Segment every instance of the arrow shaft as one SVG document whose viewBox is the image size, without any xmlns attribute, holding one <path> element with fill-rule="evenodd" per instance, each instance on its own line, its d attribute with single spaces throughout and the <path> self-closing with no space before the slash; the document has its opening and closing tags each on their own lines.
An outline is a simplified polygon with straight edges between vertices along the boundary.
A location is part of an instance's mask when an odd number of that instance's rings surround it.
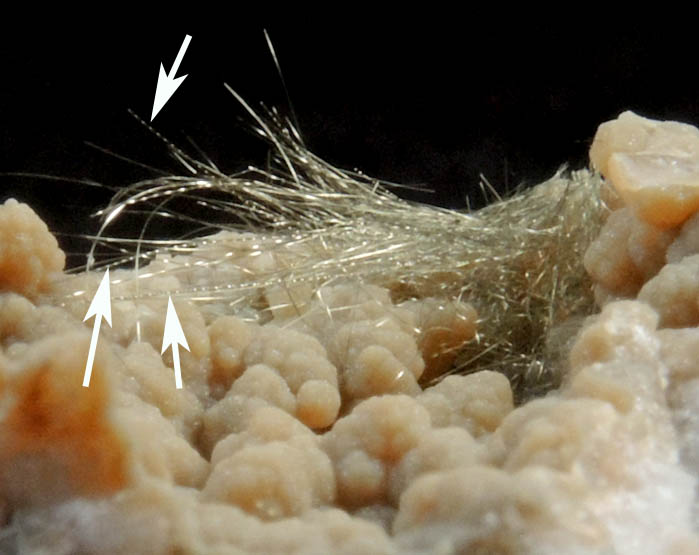
<svg viewBox="0 0 699 555">
<path fill-rule="evenodd" d="M 171 80 L 175 77 L 184 56 L 192 37 L 190 35 L 186 35 L 181 47 L 175 60 L 168 76 Z"/>
<path fill-rule="evenodd" d="M 176 343 L 172 344 L 173 363 L 175 374 L 175 381 L 177 389 L 182 389 L 182 381 L 180 363 L 179 352 L 178 347 L 180 346 Z"/>
<path fill-rule="evenodd" d="M 82 382 L 83 387 L 89 387 L 93 364 L 95 355 L 96 347 L 101 321 L 102 315 L 98 313 L 95 318 L 91 340 L 83 383 Z"/>
</svg>

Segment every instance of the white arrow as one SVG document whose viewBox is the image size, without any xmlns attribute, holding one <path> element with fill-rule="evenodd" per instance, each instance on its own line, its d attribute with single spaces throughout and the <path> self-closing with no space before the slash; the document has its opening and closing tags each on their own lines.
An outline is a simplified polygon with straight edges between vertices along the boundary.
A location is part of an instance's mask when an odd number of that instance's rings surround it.
<svg viewBox="0 0 699 555">
<path fill-rule="evenodd" d="M 168 347 L 172 344 L 173 362 L 175 373 L 175 381 L 177 390 L 182 388 L 182 383 L 178 344 L 190 351 L 171 298 L 169 296 L 165 323 L 163 341 L 161 353 L 162 355 Z"/>
<path fill-rule="evenodd" d="M 174 62 L 168 76 L 165 72 L 164 68 L 161 62 L 151 119 L 152 121 L 188 75 L 185 75 L 175 79 L 175 77 L 192 37 L 190 35 L 186 35 L 182 45 Z"/>
<path fill-rule="evenodd" d="M 111 319 L 110 289 L 109 280 L 109 270 L 107 270 L 94 296 L 83 322 L 95 315 L 94 325 L 84 377 L 83 383 L 83 387 L 89 387 L 98 336 L 102 318 L 103 316 L 111 328 L 112 324 Z"/>
</svg>

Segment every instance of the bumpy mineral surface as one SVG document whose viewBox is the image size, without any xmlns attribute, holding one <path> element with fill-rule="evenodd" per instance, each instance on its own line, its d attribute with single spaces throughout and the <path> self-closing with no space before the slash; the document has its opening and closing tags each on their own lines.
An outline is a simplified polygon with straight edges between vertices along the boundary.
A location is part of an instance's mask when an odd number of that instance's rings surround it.
<svg viewBox="0 0 699 555">
<path fill-rule="evenodd" d="M 652 121 L 628 112 L 600 127 L 591 150 L 591 161 L 618 193 L 602 232 L 583 256 L 595 286 L 600 313 L 585 320 L 569 353 L 561 388 L 515 408 L 508 378 L 491 371 L 449 376 L 428 388 L 420 377 L 440 375 L 450 363 L 453 350 L 476 336 L 478 316 L 469 303 L 428 297 L 395 304 L 386 288 L 340 280 L 314 291 L 267 289 L 259 294 L 273 316 L 262 323 L 241 315 L 208 313 L 184 297 L 173 298 L 190 350 L 180 349 L 183 389 L 175 388 L 172 352 L 161 355 L 168 292 L 206 279 L 206 274 L 265 272 L 284 261 L 259 250 L 213 268 L 192 264 L 190 273 L 167 273 L 167 258 L 153 260 L 142 280 L 130 270 L 112 270 L 112 327 L 102 324 L 89 388 L 82 386 L 93 322 L 82 322 L 102 273 L 63 274 L 64 256 L 44 223 L 28 206 L 11 200 L 0 206 L 0 553 L 219 554 L 412 554 L 424 553 L 533 554 L 646 554 L 699 553 L 699 511 L 695 496 L 699 458 L 699 131 L 685 124 Z M 242 234 L 229 241 L 252 241 Z"/>
</svg>

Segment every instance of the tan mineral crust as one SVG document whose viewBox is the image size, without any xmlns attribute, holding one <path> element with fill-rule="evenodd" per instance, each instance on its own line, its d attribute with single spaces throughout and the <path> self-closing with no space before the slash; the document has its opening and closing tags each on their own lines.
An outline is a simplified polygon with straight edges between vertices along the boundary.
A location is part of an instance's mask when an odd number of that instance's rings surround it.
<svg viewBox="0 0 699 555">
<path fill-rule="evenodd" d="M 183 297 L 173 297 L 190 350 L 180 349 L 184 389 L 175 389 L 172 354 L 160 355 L 168 291 L 206 279 L 206 266 L 183 275 L 157 271 L 168 261 L 154 260 L 150 279 L 135 280 L 132 270 L 112 270 L 112 327 L 102 324 L 90 386 L 81 386 L 93 324 L 82 320 L 103 273 L 64 274 L 64 254 L 42 220 L 28 206 L 9 199 L 0 209 L 0 554 L 74 554 L 680 554 L 699 553 L 699 508 L 695 494 L 699 465 L 699 130 L 682 123 L 652 121 L 628 112 L 600 126 L 591 149 L 591 161 L 618 194 L 599 236 L 581 256 L 594 283 L 599 312 L 582 323 L 565 365 L 561 387 L 516 407 L 508 378 L 491 370 L 435 380 L 453 365 L 456 349 L 477 334 L 478 314 L 468 303 L 425 298 L 395 304 L 388 290 L 375 285 L 335 282 L 315 291 L 262 290 L 273 316 L 262 324 L 236 315 L 211 315 Z M 243 272 L 266 272 L 280 261 L 264 253 L 211 269 L 234 280 Z M 292 294 L 300 300 L 292 311 L 284 301 Z"/>
</svg>

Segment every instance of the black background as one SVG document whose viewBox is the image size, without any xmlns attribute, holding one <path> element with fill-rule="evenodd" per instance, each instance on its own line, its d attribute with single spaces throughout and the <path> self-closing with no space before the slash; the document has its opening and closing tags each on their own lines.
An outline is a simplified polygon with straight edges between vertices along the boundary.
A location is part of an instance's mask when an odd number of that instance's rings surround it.
<svg viewBox="0 0 699 555">
<path fill-rule="evenodd" d="M 127 112 L 128 108 L 149 120 L 160 62 L 168 71 L 187 33 L 194 36 L 177 75 L 189 76 L 154 121 L 154 128 L 182 147 L 189 136 L 222 170 L 233 173 L 251 163 L 264 164 L 266 148 L 245 130 L 249 117 L 222 84 L 227 82 L 255 108 L 262 102 L 288 112 L 290 106 L 261 29 L 266 27 L 274 44 L 298 122 L 307 145 L 317 154 L 340 167 L 360 169 L 370 175 L 394 182 L 429 186 L 435 193 L 404 193 L 413 199 L 450 207 L 464 207 L 467 193 L 475 206 L 483 203 L 477 185 L 481 173 L 500 191 L 546 179 L 565 163 L 576 169 L 587 165 L 587 151 L 598 124 L 629 108 L 652 118 L 673 119 L 699 124 L 698 47 L 677 38 L 678 34 L 628 29 L 621 35 L 599 25 L 573 29 L 567 25 L 478 26 L 458 25 L 452 28 L 426 23 L 412 26 L 370 27 L 359 25 L 338 28 L 334 22 L 307 26 L 236 24 L 198 27 L 181 23 L 174 25 L 104 28 L 91 25 L 34 32 L 17 29 L 0 37 L 0 173 L 0 201 L 12 196 L 31 204 L 58 233 L 87 233 L 98 227 L 87 215 L 109 199 L 111 192 L 74 183 L 7 174 L 18 171 L 96 181 L 116 187 L 153 175 L 145 169 L 106 155 L 85 143 L 92 143 L 122 156 L 179 174 L 184 170 L 167 156 L 165 147 Z"/>
</svg>

